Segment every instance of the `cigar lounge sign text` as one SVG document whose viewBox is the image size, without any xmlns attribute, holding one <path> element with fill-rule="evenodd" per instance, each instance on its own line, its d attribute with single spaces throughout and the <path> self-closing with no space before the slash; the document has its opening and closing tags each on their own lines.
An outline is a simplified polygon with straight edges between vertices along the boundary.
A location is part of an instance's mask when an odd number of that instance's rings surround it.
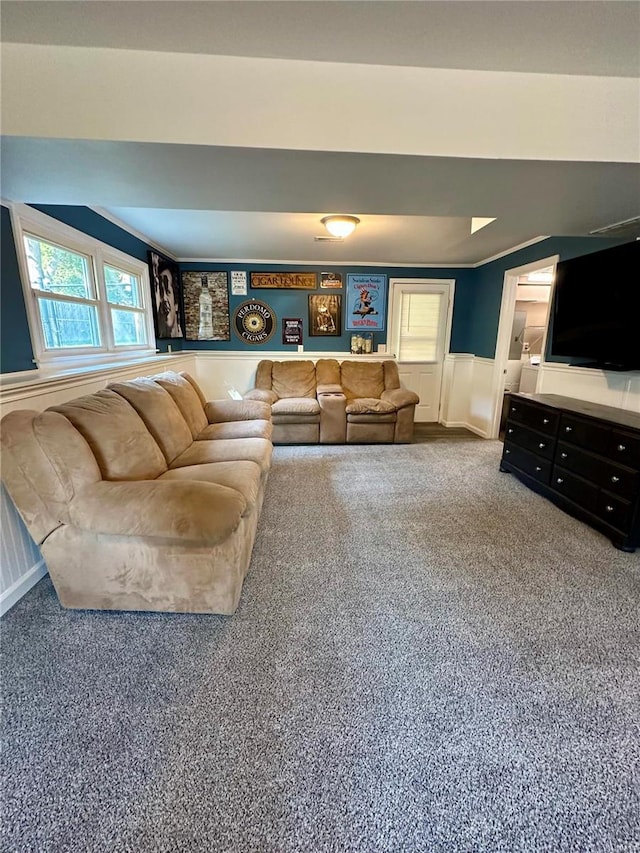
<svg viewBox="0 0 640 853">
<path fill-rule="evenodd" d="M 270 340 L 276 328 L 276 316 L 270 307 L 263 302 L 256 300 L 249 300 L 240 304 L 234 314 L 234 330 L 238 337 L 246 343 L 253 345 L 263 344 Z"/>
</svg>

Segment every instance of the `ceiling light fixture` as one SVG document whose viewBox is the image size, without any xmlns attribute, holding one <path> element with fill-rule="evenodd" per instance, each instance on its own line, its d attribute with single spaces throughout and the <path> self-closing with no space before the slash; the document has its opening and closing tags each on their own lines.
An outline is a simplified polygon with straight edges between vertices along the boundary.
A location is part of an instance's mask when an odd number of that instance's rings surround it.
<svg viewBox="0 0 640 853">
<path fill-rule="evenodd" d="M 321 221 L 329 233 L 334 237 L 341 238 L 345 238 L 352 233 L 360 222 L 359 218 L 349 215 L 333 215 L 324 217 Z"/>
</svg>

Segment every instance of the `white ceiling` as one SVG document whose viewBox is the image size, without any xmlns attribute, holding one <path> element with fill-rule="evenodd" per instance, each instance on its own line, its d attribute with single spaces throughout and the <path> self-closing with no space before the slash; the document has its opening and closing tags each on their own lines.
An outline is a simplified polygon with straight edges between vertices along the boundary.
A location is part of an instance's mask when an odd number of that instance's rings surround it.
<svg viewBox="0 0 640 853">
<path fill-rule="evenodd" d="M 640 4 L 633 2 L 343 2 L 155 2 L 6 2 L 2 3 L 3 105 L 2 193 L 4 198 L 35 203 L 82 204 L 103 208 L 177 257 L 405 264 L 473 264 L 543 235 L 580 234 L 640 214 L 640 97 Z M 363 222 L 343 244 L 313 242 L 323 215 L 341 212 L 359 215 Z M 471 236 L 471 216 L 497 217 L 495 222 Z"/>
</svg>

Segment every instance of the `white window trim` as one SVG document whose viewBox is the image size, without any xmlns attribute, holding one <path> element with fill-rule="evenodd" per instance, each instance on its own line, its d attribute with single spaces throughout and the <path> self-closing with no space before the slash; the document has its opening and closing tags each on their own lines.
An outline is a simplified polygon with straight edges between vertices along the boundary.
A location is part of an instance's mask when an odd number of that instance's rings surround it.
<svg viewBox="0 0 640 853">
<path fill-rule="evenodd" d="M 157 354 L 148 264 L 24 204 L 10 204 L 9 207 L 24 299 L 35 362 L 40 372 L 120 362 Z M 97 306 L 102 343 L 100 348 L 75 348 L 54 351 L 46 348 L 37 302 L 38 292 L 31 285 L 24 239 L 25 233 L 60 245 L 88 256 L 92 264 L 98 298 Z M 104 264 L 123 270 L 140 279 L 140 296 L 148 344 L 118 346 L 114 345 L 110 312 L 112 304 L 107 301 L 104 274 Z M 82 300 L 85 305 L 93 300 Z"/>
</svg>

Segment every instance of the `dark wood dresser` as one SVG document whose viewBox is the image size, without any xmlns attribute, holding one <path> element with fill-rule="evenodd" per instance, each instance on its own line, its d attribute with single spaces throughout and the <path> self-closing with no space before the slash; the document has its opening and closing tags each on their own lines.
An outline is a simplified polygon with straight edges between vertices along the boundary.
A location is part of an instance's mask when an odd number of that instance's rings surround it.
<svg viewBox="0 0 640 853">
<path fill-rule="evenodd" d="M 640 545 L 640 414 L 556 395 L 512 394 L 509 401 L 504 446 L 500 470 L 513 473 L 526 485 L 552 501 L 559 507 L 607 535 L 618 549 L 633 551 Z"/>
</svg>

